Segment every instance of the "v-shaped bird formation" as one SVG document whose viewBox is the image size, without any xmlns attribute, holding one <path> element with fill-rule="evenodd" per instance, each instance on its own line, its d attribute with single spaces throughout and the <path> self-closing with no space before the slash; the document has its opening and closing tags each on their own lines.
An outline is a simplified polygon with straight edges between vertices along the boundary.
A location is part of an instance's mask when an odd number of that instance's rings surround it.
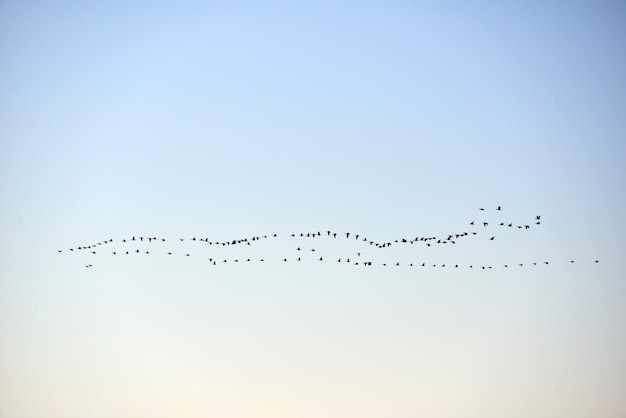
<svg viewBox="0 0 626 418">
<path fill-rule="evenodd" d="M 500 218 L 494 223 L 482 216 L 490 211 L 479 207 L 481 218 L 469 221 L 465 230 L 433 236 L 414 235 L 386 240 L 371 239 L 362 233 L 331 230 L 255 235 L 220 240 L 201 236 L 168 238 L 156 236 L 130 236 L 115 240 L 111 238 L 92 243 L 77 245 L 67 249 L 57 249 L 58 253 L 89 254 L 94 261 L 84 264 L 84 268 L 93 268 L 98 257 L 129 257 L 133 256 L 152 257 L 190 257 L 203 259 L 210 267 L 229 263 L 292 262 L 340 263 L 366 267 L 379 266 L 383 267 L 402 266 L 420 268 L 443 268 L 488 270 L 498 268 L 515 268 L 551 265 L 550 260 L 536 260 L 528 261 L 514 260 L 501 264 L 451 262 L 445 263 L 428 261 L 430 250 L 454 246 L 473 245 L 481 241 L 494 245 L 503 229 L 528 233 L 542 224 L 541 215 L 534 215 L 523 222 L 506 221 L 502 219 L 502 206 L 497 206 L 494 210 Z M 273 252 L 268 256 L 259 256 L 253 249 L 281 240 L 281 250 L 286 252 L 278 256 Z M 393 250 L 399 248 L 410 251 L 402 251 L 403 257 L 399 257 Z M 335 244 L 339 241 L 343 241 L 340 251 Z M 588 260 L 587 263 L 599 263 L 599 260 Z M 575 260 L 560 261 L 572 264 Z"/>
</svg>

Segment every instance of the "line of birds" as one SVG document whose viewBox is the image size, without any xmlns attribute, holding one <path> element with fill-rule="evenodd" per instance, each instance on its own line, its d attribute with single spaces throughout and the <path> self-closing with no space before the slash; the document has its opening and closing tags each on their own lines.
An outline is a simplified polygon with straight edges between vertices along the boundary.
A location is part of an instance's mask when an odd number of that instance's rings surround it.
<svg viewBox="0 0 626 418">
<path fill-rule="evenodd" d="M 424 262 L 422 263 L 411 263 L 411 262 L 403 264 L 398 261 L 395 263 L 379 263 L 375 264 L 385 267 L 390 266 L 427 267 L 438 267 L 442 268 L 447 266 L 450 268 L 463 268 L 463 266 L 456 264 L 432 264 Z M 351 262 L 349 258 L 344 261 L 347 263 L 351 263 L 356 266 L 360 265 L 366 267 L 374 265 L 372 261 Z M 495 268 L 492 266 L 475 265 L 471 264 L 465 266 L 470 269 L 474 268 L 483 270 Z M 226 263 L 230 260 L 225 259 L 221 261 L 216 260 L 212 258 L 208 258 L 209 264 L 216 266 L 221 263 Z M 536 266 L 544 264 L 547 265 L 551 263 L 545 261 L 542 263 L 535 262 L 531 263 L 527 263 L 526 265 L 532 265 Z M 502 267 L 505 268 L 514 267 L 514 264 L 503 264 Z M 248 259 L 244 260 L 242 258 L 241 262 L 251 262 L 254 260 Z M 231 262 L 240 263 L 239 259 L 232 259 Z M 87 268 L 93 267 L 93 264 L 88 264 L 84 266 Z M 518 263 L 517 266 L 522 267 L 525 265 L 524 263 Z M 341 263 L 343 259 L 339 258 L 336 262 Z M 262 258 L 258 262 L 263 262 L 266 260 Z M 323 261 L 323 257 L 319 257 L 319 261 Z M 286 262 L 288 261 L 285 257 L 282 261 Z M 595 260 L 594 263 L 599 263 L 599 260 Z M 296 261 L 302 261 L 299 257 Z M 570 263 L 574 263 L 574 260 L 570 260 Z"/>
<path fill-rule="evenodd" d="M 447 266 L 451 268 L 462 268 L 463 266 L 456 264 L 431 264 L 426 262 L 418 263 L 409 262 L 401 264 L 398 260 L 396 263 L 376 263 L 376 264 L 384 267 L 393 265 L 398 266 L 405 265 L 411 267 L 437 267 L 444 268 Z M 371 266 L 376 265 L 371 261 L 351 261 L 349 257 L 344 260 L 340 258 L 335 261 L 341 263 L 351 263 L 354 265 Z M 549 261 L 543 261 L 545 262 L 518 263 L 517 266 L 522 267 L 526 265 L 532 265 L 536 266 L 541 265 L 549 265 Z M 465 266 L 470 269 L 476 268 L 479 269 L 493 269 L 494 267 L 490 265 L 475 265 L 471 264 Z M 217 265 L 221 263 L 227 263 L 229 259 L 224 259 L 221 261 L 212 258 L 208 258 L 209 263 L 213 265 Z M 514 267 L 515 264 L 503 264 L 502 267 L 505 268 Z M 258 261 L 247 258 L 246 260 L 242 259 L 241 262 L 247 262 Z M 229 261 L 236 263 L 241 261 L 238 259 L 232 259 Z M 298 257 L 295 261 L 299 262 L 303 261 L 301 257 Z M 87 268 L 93 267 L 92 263 L 84 266 Z M 320 257 L 317 261 L 325 261 L 324 257 Z M 288 258 L 283 258 L 281 262 L 288 262 Z M 265 258 L 260 258 L 258 262 L 264 262 Z M 570 260 L 569 263 L 575 263 L 575 260 Z M 599 263 L 599 260 L 595 260 L 594 263 Z M 185 256 L 191 256 L 188 252 Z M 127 251 L 126 254 L 130 254 Z"/>
<path fill-rule="evenodd" d="M 344 234 L 348 240 L 351 235 L 358 241 L 361 236 L 362 241 L 378 248 L 384 248 L 389 247 L 394 243 L 405 243 L 412 244 L 418 242 L 424 243 L 427 247 L 434 243 L 439 244 L 456 243 L 456 240 L 472 235 L 477 235 L 478 233 L 474 231 L 470 232 L 465 231 L 449 234 L 445 237 L 427 236 L 408 238 L 394 239 L 393 241 L 379 242 L 369 240 L 361 234 L 355 234 L 350 232 L 340 233 L 329 230 L 326 230 L 325 236 L 335 238 Z M 279 237 L 275 232 L 273 235 L 254 236 L 249 238 L 242 238 L 223 241 L 209 241 L 209 238 L 200 238 L 194 237 L 187 240 L 191 241 L 205 242 L 210 245 L 219 245 L 226 246 L 242 244 L 249 245 L 262 239 L 273 238 Z M 150 243 L 153 241 L 167 242 L 165 238 L 134 236 L 132 238 L 122 239 L 121 242 L 125 243 L 134 241 L 141 242 L 147 241 Z M 114 242 L 113 238 L 92 244 L 79 246 L 75 250 L 95 249 L 99 246 Z M 294 233 L 290 234 L 291 237 L 298 237 L 314 238 L 324 236 L 320 230 L 316 232 L 302 232 L 298 234 Z M 518 229 L 529 229 L 531 225 L 516 225 Z M 500 226 L 506 225 L 512 227 L 513 223 L 506 224 L 501 221 Z M 488 226 L 489 222 L 482 222 L 484 227 Z M 488 240 L 494 240 L 496 236 L 491 236 Z M 475 225 L 475 221 L 471 221 L 469 225 Z M 540 215 L 537 215 L 535 219 L 540 220 Z M 179 238 L 179 241 L 185 241 L 185 238 Z M 74 251 L 74 248 L 69 248 L 70 251 Z M 501 210 L 499 205 L 497 210 Z M 59 248 L 58 252 L 63 252 Z M 541 224 L 539 221 L 535 224 Z"/>
<path fill-rule="evenodd" d="M 441 237 L 433 236 L 416 236 L 412 238 L 401 238 L 388 241 L 373 241 L 363 235 L 350 232 L 340 233 L 327 229 L 323 234 L 322 231 L 293 233 L 288 235 L 293 238 L 315 238 L 322 237 L 335 239 L 345 235 L 345 240 L 353 237 L 355 241 L 365 244 L 369 244 L 369 247 L 381 249 L 390 247 L 396 244 L 412 244 L 416 243 L 423 244 L 427 247 L 437 244 L 455 244 L 460 240 L 466 237 L 478 235 L 477 231 L 466 231 L 447 234 Z M 178 242 L 195 242 L 224 247 L 240 245 L 251 245 L 267 239 L 278 238 L 278 233 L 267 235 L 258 235 L 250 237 L 219 241 L 213 241 L 208 238 L 178 238 Z M 96 243 L 69 248 L 70 252 L 83 252 L 88 251 L 95 255 L 102 246 L 114 243 L 114 239 L 108 239 Z M 165 243 L 169 241 L 164 238 L 156 237 L 133 236 L 117 241 L 124 244 L 143 243 Z M 511 222 L 501 222 L 497 225 L 504 227 L 516 227 L 520 230 L 527 230 L 531 229 L 531 224 L 515 224 Z M 136 250 L 111 251 L 111 255 L 126 254 L 150 254 L 150 251 Z M 337 262 L 343 262 L 366 266 L 374 265 L 372 261 L 352 261 L 348 258 L 338 258 Z M 489 226 L 489 221 L 482 221 L 477 224 L 474 220 L 468 223 L 471 227 L 483 224 L 483 228 Z M 535 225 L 541 225 L 541 215 L 536 215 L 533 220 Z M 410 266 L 418 266 L 425 267 L 428 263 L 406 263 Z M 215 266 L 219 262 L 212 258 L 207 259 Z M 492 269 L 493 266 L 475 266 L 481 269 Z M 533 261 L 532 265 L 550 264 L 545 261 L 541 263 Z M 445 267 L 447 264 L 432 264 L 433 267 Z M 493 242 L 497 236 L 491 235 L 488 240 Z M 315 260 L 325 261 L 324 256 L 321 256 Z M 183 252 L 186 257 L 192 256 L 189 252 Z M 497 206 L 495 211 L 501 211 L 503 207 Z M 93 264 L 86 264 L 85 268 L 92 268 Z M 287 263 L 288 259 L 285 256 L 282 261 Z M 240 262 L 237 257 L 231 262 Z M 395 266 L 401 266 L 400 262 L 396 261 Z M 379 263 L 383 266 L 395 264 Z M 504 264 L 503 268 L 508 268 L 510 264 Z M 459 268 L 458 263 L 450 266 Z M 295 261 L 302 261 L 301 255 Z M 169 250 L 166 255 L 174 255 Z M 245 262 L 250 262 L 251 258 L 246 258 Z M 485 211 L 485 208 L 479 208 L 479 211 Z M 361 252 L 357 252 L 357 257 L 361 256 Z M 516 263 L 521 267 L 525 263 Z M 297 247 L 297 251 L 301 251 L 301 247 Z M 317 251 L 312 247 L 311 252 Z M 265 259 L 258 259 L 261 263 Z M 467 267 L 474 268 L 474 264 Z M 60 254 L 63 250 L 57 249 Z M 225 258 L 222 263 L 228 262 Z M 571 259 L 569 263 L 575 263 Z"/>
</svg>

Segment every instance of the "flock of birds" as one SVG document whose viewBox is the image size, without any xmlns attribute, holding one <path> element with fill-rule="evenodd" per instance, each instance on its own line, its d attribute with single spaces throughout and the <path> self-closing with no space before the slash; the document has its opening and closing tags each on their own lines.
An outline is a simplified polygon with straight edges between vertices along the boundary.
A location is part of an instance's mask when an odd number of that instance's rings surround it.
<svg viewBox="0 0 626 418">
<path fill-rule="evenodd" d="M 294 239 L 298 238 L 307 239 L 323 238 L 335 240 L 339 239 L 352 240 L 366 248 L 366 250 L 352 251 L 348 256 L 331 258 L 320 255 L 324 252 L 312 247 L 306 249 L 304 245 L 294 245 L 293 256 L 276 258 L 284 262 L 293 261 L 297 262 L 314 260 L 320 262 L 331 261 L 368 267 L 373 265 L 390 266 L 441 267 L 478 269 L 487 270 L 495 267 L 490 265 L 430 263 L 424 261 L 414 262 L 402 262 L 395 260 L 391 262 L 373 261 L 367 258 L 365 251 L 371 249 L 385 249 L 402 245 L 430 247 L 448 245 L 455 245 L 470 237 L 483 235 L 483 231 L 492 231 L 485 228 L 491 224 L 487 221 L 477 221 L 472 220 L 468 224 L 470 230 L 437 236 L 415 236 L 411 238 L 399 238 L 387 241 L 378 241 L 369 239 L 362 234 L 350 232 L 339 233 L 331 230 L 288 234 L 288 238 Z M 120 256 L 159 254 L 170 256 L 181 255 L 185 257 L 197 256 L 200 252 L 188 251 L 177 252 L 167 251 L 160 246 L 149 245 L 151 249 L 146 249 L 145 244 L 168 244 L 172 241 L 180 243 L 201 243 L 205 245 L 223 248 L 255 245 L 267 240 L 279 239 L 279 235 L 276 233 L 268 235 L 261 235 L 218 241 L 200 237 L 169 239 L 152 236 L 133 236 L 116 241 L 109 239 L 94 243 L 75 246 L 64 251 L 72 253 L 89 253 L 93 255 L 104 253 L 114 256 Z M 526 231 L 541 224 L 541 215 L 535 215 L 529 223 L 498 222 L 492 225 Z M 214 255 L 205 259 L 212 265 L 216 265 L 231 262 L 265 262 L 266 258 L 218 258 Z M 502 268 L 521 267 L 528 265 L 549 265 L 548 260 L 529 263 L 501 264 Z M 123 249 L 109 249 L 115 244 L 123 245 Z M 495 241 L 496 235 L 488 234 L 488 241 Z M 89 263 L 84 266 L 91 269 L 94 265 Z M 495 211 L 502 211 L 501 206 L 496 206 Z M 57 249 L 58 253 L 64 253 L 63 249 Z M 479 208 L 479 211 L 484 212 L 486 208 Z M 304 254 L 316 253 L 310 256 Z M 568 263 L 575 263 L 573 259 Z"/>
</svg>

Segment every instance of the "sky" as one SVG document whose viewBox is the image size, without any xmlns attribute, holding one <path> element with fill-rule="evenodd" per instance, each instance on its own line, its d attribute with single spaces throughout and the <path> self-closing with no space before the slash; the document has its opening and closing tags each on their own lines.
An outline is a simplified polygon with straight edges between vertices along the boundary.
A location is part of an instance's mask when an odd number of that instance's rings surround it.
<svg viewBox="0 0 626 418">
<path fill-rule="evenodd" d="M 626 417 L 626 288 L 623 262 L 626 227 L 626 81 L 626 3 L 619 1 L 587 2 L 400 1 L 332 2 L 105 2 L 5 0 L 0 7 L 0 418 L 111 417 L 503 417 Z M 246 239 L 235 246 L 220 243 Z"/>
</svg>

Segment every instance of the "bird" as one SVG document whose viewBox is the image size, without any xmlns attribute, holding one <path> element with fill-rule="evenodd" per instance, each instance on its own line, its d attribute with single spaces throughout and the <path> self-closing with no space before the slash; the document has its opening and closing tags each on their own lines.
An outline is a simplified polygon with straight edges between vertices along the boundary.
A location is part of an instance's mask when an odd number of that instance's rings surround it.
<svg viewBox="0 0 626 418">
<path fill-rule="evenodd" d="M 500 211 L 501 210 L 501 206 L 497 206 L 496 210 Z"/>
</svg>

